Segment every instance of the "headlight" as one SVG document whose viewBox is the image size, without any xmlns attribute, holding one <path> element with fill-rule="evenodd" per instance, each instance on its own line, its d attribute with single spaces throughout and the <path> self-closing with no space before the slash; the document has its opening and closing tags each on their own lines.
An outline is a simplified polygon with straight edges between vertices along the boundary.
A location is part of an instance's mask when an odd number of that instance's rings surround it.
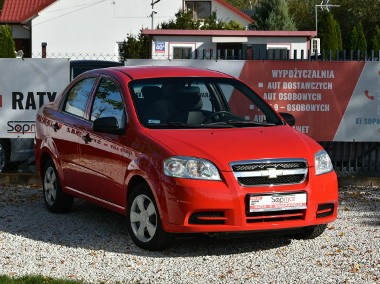
<svg viewBox="0 0 380 284">
<path fill-rule="evenodd" d="M 315 165 L 316 175 L 319 175 L 333 171 L 333 166 L 330 158 L 326 151 L 322 150 L 315 154 L 314 159 Z"/>
<path fill-rule="evenodd" d="M 176 157 L 172 157 L 164 161 L 164 171 L 165 175 L 176 177 L 196 179 L 215 180 L 220 180 L 220 176 L 218 170 L 214 164 L 207 160 L 190 157 L 182 157 L 178 156 Z"/>
</svg>

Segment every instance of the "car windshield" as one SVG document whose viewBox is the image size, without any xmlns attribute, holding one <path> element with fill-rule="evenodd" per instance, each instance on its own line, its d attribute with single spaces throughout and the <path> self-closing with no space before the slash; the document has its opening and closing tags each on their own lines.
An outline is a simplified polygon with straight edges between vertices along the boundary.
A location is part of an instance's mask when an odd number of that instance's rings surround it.
<svg viewBox="0 0 380 284">
<path fill-rule="evenodd" d="M 228 78 L 181 77 L 179 78 L 160 78 L 135 80 L 130 83 L 130 90 L 140 122 L 146 127 L 151 128 L 217 128 L 250 127 L 282 125 L 283 123 L 274 111 L 268 106 L 266 102 L 248 87 L 236 79 Z"/>
</svg>

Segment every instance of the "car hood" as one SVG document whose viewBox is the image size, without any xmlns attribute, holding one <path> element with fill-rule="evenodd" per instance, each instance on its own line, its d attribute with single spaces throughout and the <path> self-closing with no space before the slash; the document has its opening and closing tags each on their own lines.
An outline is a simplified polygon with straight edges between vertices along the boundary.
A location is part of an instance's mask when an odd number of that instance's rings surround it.
<svg viewBox="0 0 380 284">
<path fill-rule="evenodd" d="M 220 170 L 231 171 L 229 163 L 244 160 L 270 159 L 287 158 L 307 158 L 309 166 L 314 165 L 314 154 L 321 149 L 321 146 L 305 135 L 295 130 L 289 126 L 273 126 L 271 127 L 239 128 L 207 129 L 148 129 L 146 134 L 156 141 L 156 142 L 169 148 L 173 155 L 198 157 L 209 160 L 216 164 Z"/>
</svg>

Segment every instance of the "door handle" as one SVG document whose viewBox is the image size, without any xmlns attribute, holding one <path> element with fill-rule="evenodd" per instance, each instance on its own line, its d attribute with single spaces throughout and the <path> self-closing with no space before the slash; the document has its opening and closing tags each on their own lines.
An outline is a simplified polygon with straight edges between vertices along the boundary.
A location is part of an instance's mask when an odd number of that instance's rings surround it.
<svg viewBox="0 0 380 284">
<path fill-rule="evenodd" d="M 92 141 L 92 140 L 89 134 L 88 133 L 86 134 L 81 136 L 82 140 L 87 144 Z"/>
<path fill-rule="evenodd" d="M 53 129 L 56 133 L 59 129 L 60 128 L 58 123 L 56 121 L 52 126 Z"/>
</svg>

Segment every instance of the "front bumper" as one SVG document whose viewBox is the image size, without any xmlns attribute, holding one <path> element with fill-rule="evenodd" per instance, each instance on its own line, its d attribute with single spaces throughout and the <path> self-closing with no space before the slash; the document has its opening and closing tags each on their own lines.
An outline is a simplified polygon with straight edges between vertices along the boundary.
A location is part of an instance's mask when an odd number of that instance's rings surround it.
<svg viewBox="0 0 380 284">
<path fill-rule="evenodd" d="M 279 230 L 304 227 L 333 222 L 337 218 L 338 198 L 338 186 L 335 171 L 324 175 L 310 177 L 300 184 L 292 185 L 245 187 L 239 185 L 232 173 L 224 173 L 222 181 L 208 181 L 171 178 L 165 181 L 163 187 L 166 198 L 166 208 L 163 220 L 164 231 L 178 233 L 184 233 L 231 232 Z M 293 193 L 297 192 L 307 192 L 307 209 L 269 211 L 250 213 L 248 207 L 248 199 L 250 194 Z"/>
</svg>

